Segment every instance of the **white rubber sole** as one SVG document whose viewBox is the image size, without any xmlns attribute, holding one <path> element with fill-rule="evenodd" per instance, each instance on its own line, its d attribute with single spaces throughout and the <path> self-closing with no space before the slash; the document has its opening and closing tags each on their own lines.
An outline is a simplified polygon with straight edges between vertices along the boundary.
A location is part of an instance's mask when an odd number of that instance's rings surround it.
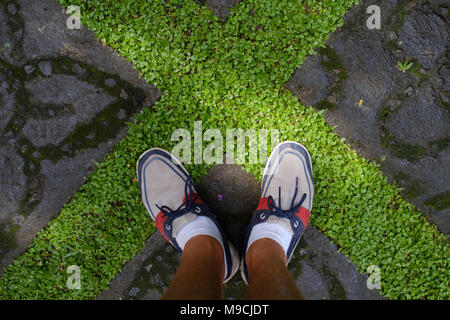
<svg viewBox="0 0 450 320">
<path fill-rule="evenodd" d="M 240 264 L 240 259 L 239 254 L 237 250 L 231 242 L 229 242 L 230 253 L 232 260 L 232 272 L 231 272 L 229 277 L 224 280 L 224 284 L 226 283 L 235 275 L 239 268 Z"/>
<path fill-rule="evenodd" d="M 244 268 L 243 263 L 244 265 L 244 258 L 242 258 L 240 262 L 240 269 L 241 277 L 247 286 L 248 284 L 248 283 L 247 279 L 245 275 Z"/>
</svg>

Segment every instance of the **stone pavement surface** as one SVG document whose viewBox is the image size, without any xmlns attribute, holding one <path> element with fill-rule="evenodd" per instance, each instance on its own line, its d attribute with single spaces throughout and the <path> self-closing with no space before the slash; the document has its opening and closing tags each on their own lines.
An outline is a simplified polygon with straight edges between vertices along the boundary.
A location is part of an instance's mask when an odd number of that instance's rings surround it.
<svg viewBox="0 0 450 320">
<path fill-rule="evenodd" d="M 450 123 L 449 119 L 450 105 L 450 74 L 448 48 L 449 38 L 449 20 L 448 1 L 399 1 L 385 0 L 376 3 L 380 6 L 382 19 L 380 30 L 369 30 L 366 26 L 367 15 L 366 8 L 373 2 L 363 1 L 346 14 L 344 26 L 331 35 L 326 48 L 319 51 L 318 55 L 309 57 L 295 73 L 287 86 L 304 105 L 327 109 L 327 120 L 330 126 L 337 126 L 335 132 L 346 139 L 350 146 L 361 155 L 379 162 L 385 175 L 402 188 L 404 196 L 417 206 L 430 222 L 436 225 L 441 232 L 448 235 L 450 231 Z M 410 70 L 403 72 L 397 68 L 397 62 L 406 60 L 414 63 Z"/>
<path fill-rule="evenodd" d="M 130 121 L 135 113 L 144 107 L 150 107 L 161 93 L 141 79 L 130 63 L 99 43 L 94 34 L 85 28 L 70 31 L 66 24 L 68 16 L 63 13 L 63 7 L 53 0 L 14 1 L 0 0 L 0 6 L 0 270 L 26 249 L 36 234 L 53 217 L 59 213 L 63 205 L 84 182 L 85 178 L 94 167 L 126 133 L 125 122 Z"/>
</svg>

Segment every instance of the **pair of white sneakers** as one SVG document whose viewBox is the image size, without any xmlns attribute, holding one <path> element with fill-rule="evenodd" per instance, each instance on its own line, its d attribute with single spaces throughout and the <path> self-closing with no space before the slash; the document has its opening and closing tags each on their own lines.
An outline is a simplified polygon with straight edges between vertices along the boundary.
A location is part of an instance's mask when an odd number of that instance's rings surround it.
<svg viewBox="0 0 450 320">
<path fill-rule="evenodd" d="M 166 150 L 154 148 L 143 153 L 137 162 L 137 176 L 139 181 L 142 200 L 151 217 L 155 222 L 157 228 L 161 233 L 178 251 L 182 252 L 186 243 L 193 237 L 199 235 L 208 235 L 217 239 L 222 246 L 224 252 L 225 274 L 224 283 L 231 279 L 240 267 L 243 280 L 248 284 L 249 278 L 245 261 L 245 256 L 248 249 L 254 241 L 264 238 L 270 238 L 278 242 L 284 250 L 288 263 L 307 225 L 312 207 L 314 192 L 311 158 L 306 148 L 297 142 L 286 141 L 275 147 L 267 162 L 264 172 L 261 187 L 261 197 L 247 230 L 243 252 L 239 254 L 226 235 L 215 216 L 197 194 L 191 177 L 179 160 Z"/>
</svg>

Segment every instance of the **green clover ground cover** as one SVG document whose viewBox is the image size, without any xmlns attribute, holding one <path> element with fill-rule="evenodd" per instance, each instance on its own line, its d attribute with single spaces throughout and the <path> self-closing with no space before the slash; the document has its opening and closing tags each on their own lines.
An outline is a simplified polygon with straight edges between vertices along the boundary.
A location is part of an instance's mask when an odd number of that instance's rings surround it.
<svg viewBox="0 0 450 320">
<path fill-rule="evenodd" d="M 446 238 L 435 227 L 428 224 L 415 207 L 400 196 L 397 188 L 389 184 L 376 164 L 360 157 L 345 144 L 326 123 L 322 114 L 300 105 L 297 99 L 283 87 L 295 69 L 326 40 L 330 32 L 342 24 L 341 16 L 358 1 L 330 1 L 244 0 L 234 10 L 223 26 L 208 8 L 200 6 L 193 1 L 170 0 L 138 1 L 117 1 L 59 0 L 63 5 L 80 5 L 84 23 L 97 34 L 98 39 L 114 48 L 131 62 L 140 73 L 163 92 L 161 99 L 152 107 L 142 111 L 130 125 L 128 134 L 88 178 L 86 183 L 56 217 L 37 235 L 27 251 L 6 268 L 0 283 L 0 298 L 74 299 L 94 298 L 106 287 L 123 265 L 139 252 L 147 238 L 155 229 L 140 201 L 139 190 L 135 177 L 135 162 L 143 150 L 156 146 L 171 150 L 176 143 L 171 141 L 171 133 L 178 128 L 185 128 L 193 132 L 194 121 L 202 121 L 204 130 L 218 127 L 224 135 L 227 128 L 279 129 L 281 140 L 295 140 L 305 145 L 311 153 L 314 169 L 316 196 L 311 218 L 313 223 L 337 244 L 342 252 L 364 273 L 371 264 L 381 268 L 381 293 L 389 298 L 400 299 L 413 298 L 450 299 L 448 281 L 450 277 L 449 246 Z M 70 265 L 80 265 L 82 289 L 77 290 L 66 289 L 67 269 Z M 196 181 L 209 170 L 209 165 L 187 165 Z M 260 179 L 264 164 L 252 165 L 244 164 L 244 168 Z"/>
</svg>

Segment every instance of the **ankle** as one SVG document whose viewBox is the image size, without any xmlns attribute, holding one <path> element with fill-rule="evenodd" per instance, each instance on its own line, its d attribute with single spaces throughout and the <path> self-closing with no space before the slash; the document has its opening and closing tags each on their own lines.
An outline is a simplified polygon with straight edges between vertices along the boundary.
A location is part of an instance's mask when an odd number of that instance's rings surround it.
<svg viewBox="0 0 450 320">
<path fill-rule="evenodd" d="M 286 256 L 282 247 L 275 241 L 269 238 L 262 238 L 252 243 L 248 249 L 245 257 L 248 270 L 254 271 L 263 270 L 269 266 L 277 266 L 280 264 L 284 266 L 286 265 Z"/>
<path fill-rule="evenodd" d="M 223 248 L 219 241 L 213 237 L 208 235 L 200 235 L 192 237 L 186 244 L 182 256 L 182 264 L 204 265 L 209 272 L 216 274 L 223 280 L 225 273 L 225 269 Z"/>
</svg>

